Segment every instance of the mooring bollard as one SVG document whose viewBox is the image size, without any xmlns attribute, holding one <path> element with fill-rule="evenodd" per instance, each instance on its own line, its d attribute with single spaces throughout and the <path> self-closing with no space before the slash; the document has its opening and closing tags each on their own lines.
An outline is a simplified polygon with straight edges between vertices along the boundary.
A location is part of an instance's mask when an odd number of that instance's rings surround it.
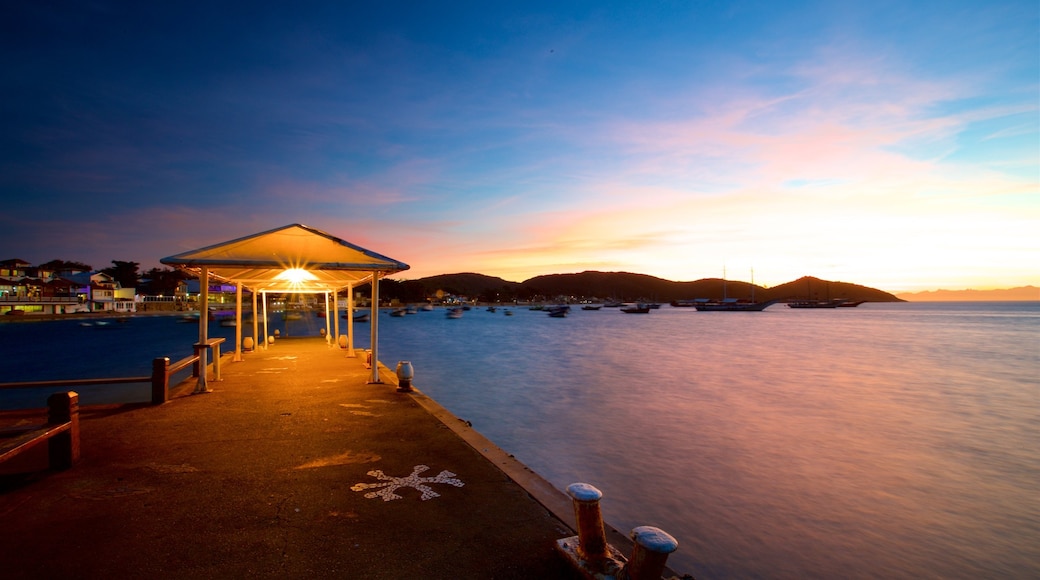
<svg viewBox="0 0 1040 580">
<path fill-rule="evenodd" d="M 411 392 L 411 381 L 414 376 L 414 371 L 412 365 L 409 361 L 399 361 L 396 368 L 396 375 L 398 379 L 398 392 Z"/>
<path fill-rule="evenodd" d="M 678 543 L 673 537 L 658 528 L 650 526 L 635 527 L 631 532 L 631 537 L 635 544 L 632 555 L 622 572 L 621 577 L 630 580 L 660 580 L 669 555 L 677 549 Z"/>
<path fill-rule="evenodd" d="M 602 492 L 590 484 L 582 483 L 574 483 L 567 487 L 568 494 L 572 497 L 578 531 L 579 549 L 581 556 L 591 564 L 600 563 L 607 559 L 607 545 L 602 517 L 599 502 L 602 497 Z"/>
</svg>

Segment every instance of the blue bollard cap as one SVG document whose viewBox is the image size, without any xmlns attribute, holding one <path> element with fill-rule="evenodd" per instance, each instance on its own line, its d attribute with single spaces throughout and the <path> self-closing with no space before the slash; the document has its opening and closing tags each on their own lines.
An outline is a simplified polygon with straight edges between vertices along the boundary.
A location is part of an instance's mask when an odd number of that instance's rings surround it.
<svg viewBox="0 0 1040 580">
<path fill-rule="evenodd" d="M 574 500 L 590 502 L 600 500 L 602 497 L 602 492 L 592 485 L 584 483 L 573 483 L 567 487 L 567 492 Z"/>
<path fill-rule="evenodd" d="M 644 548 L 652 552 L 668 554 L 675 551 L 678 547 L 678 543 L 676 539 L 662 530 L 658 528 L 650 526 L 639 526 L 632 530 L 630 536 L 635 542 Z"/>
</svg>

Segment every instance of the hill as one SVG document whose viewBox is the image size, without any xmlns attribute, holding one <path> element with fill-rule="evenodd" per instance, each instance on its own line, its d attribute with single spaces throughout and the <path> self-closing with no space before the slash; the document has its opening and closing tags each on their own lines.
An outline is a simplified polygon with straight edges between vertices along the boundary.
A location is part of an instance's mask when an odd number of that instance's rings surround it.
<svg viewBox="0 0 1040 580">
<path fill-rule="evenodd" d="M 740 281 L 727 281 L 716 278 L 687 282 L 678 282 L 636 273 L 587 271 L 583 273 L 543 275 L 520 282 L 512 282 L 499 278 L 473 273 L 446 274 L 419 279 L 412 282 L 422 286 L 429 296 L 438 290 L 477 298 L 484 301 L 539 300 L 554 300 L 561 296 L 584 299 L 669 302 L 675 300 L 695 298 L 754 298 L 758 300 L 777 299 L 841 298 L 879 302 L 897 302 L 901 300 L 892 294 L 876 289 L 854 284 L 806 277 L 778 286 L 767 288 Z"/>
<path fill-rule="evenodd" d="M 897 297 L 910 301 L 1040 301 L 1040 288 L 1033 286 L 1025 286 L 1016 288 L 992 290 L 940 290 L 911 293 L 901 293 Z"/>
</svg>

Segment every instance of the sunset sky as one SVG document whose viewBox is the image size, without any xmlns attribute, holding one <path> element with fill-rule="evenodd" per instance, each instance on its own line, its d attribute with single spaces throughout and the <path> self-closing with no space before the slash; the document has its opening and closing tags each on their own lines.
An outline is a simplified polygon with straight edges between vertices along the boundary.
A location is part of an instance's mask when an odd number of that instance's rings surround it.
<svg viewBox="0 0 1040 580">
<path fill-rule="evenodd" d="M 115 260 L 137 261 L 147 270 L 165 256 L 293 223 L 309 225 L 411 265 L 403 280 L 454 272 L 478 272 L 520 282 L 535 275 L 589 270 L 637 272 L 679 281 L 723 276 L 774 286 L 807 274 L 895 291 L 1040 285 L 1040 4 L 1036 1 L 843 1 L 475 2 L 269 2 L 98 2 L 19 2 L 6 4 L 0 23 L 0 194 L 0 259 L 83 261 L 101 269 Z"/>
</svg>

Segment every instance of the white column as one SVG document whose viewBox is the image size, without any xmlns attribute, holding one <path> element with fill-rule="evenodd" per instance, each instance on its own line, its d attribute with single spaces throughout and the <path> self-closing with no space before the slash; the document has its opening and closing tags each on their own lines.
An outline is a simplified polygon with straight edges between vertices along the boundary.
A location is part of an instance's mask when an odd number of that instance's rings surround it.
<svg viewBox="0 0 1040 580">
<path fill-rule="evenodd" d="M 268 314 L 267 305 L 268 300 L 267 297 L 267 292 L 263 290 L 262 294 L 263 306 L 262 304 L 263 312 L 263 329 L 264 327 L 263 340 L 265 350 L 268 346 L 267 340 L 269 336 Z"/>
<path fill-rule="evenodd" d="M 357 356 L 354 350 L 354 312 L 353 303 L 354 301 L 353 288 L 352 284 L 348 286 L 347 318 L 348 322 L 348 348 L 347 357 L 353 357 Z"/>
<path fill-rule="evenodd" d="M 259 317 L 260 312 L 258 308 L 258 293 L 255 288 L 251 290 L 252 298 L 252 335 L 254 344 L 252 348 L 255 353 L 261 346 L 258 335 Z"/>
<path fill-rule="evenodd" d="M 242 361 L 242 283 L 239 281 L 236 285 L 236 330 L 235 353 L 233 359 L 234 361 L 238 362 Z"/>
<path fill-rule="evenodd" d="M 373 272 L 371 285 L 372 293 L 370 323 L 371 374 L 369 384 L 377 384 L 381 383 L 379 378 L 378 363 L 378 343 L 379 299 L 379 272 Z"/>
<path fill-rule="evenodd" d="M 339 343 L 340 329 L 340 315 L 338 303 L 338 290 L 333 293 L 333 300 L 334 324 L 335 344 L 338 348 Z"/>
<path fill-rule="evenodd" d="M 204 344 L 208 339 L 208 324 L 209 320 L 208 309 L 208 300 L 209 272 L 207 267 L 202 267 L 200 276 L 199 319 L 199 343 Z M 193 393 L 203 393 L 208 391 L 206 380 L 208 361 L 208 348 L 203 347 L 199 349 L 199 375 L 196 387 Z"/>
<path fill-rule="evenodd" d="M 329 295 L 327 290 L 324 295 L 325 299 L 325 308 L 326 330 L 326 339 L 327 343 L 332 344 L 333 340 L 335 340 L 332 334 L 332 327 L 331 329 L 332 321 L 330 318 Z"/>
</svg>

